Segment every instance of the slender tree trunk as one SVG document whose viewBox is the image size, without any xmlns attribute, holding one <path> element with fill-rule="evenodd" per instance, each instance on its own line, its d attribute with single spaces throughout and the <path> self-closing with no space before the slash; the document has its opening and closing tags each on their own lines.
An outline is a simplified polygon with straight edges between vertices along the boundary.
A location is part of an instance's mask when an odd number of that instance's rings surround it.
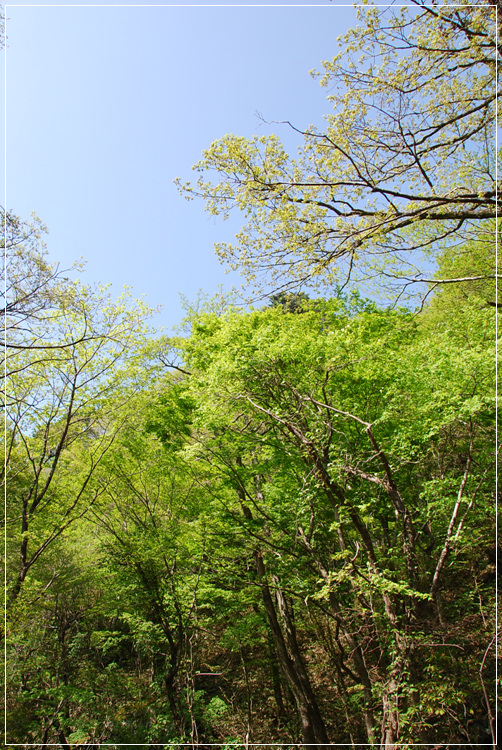
<svg viewBox="0 0 502 750">
<path fill-rule="evenodd" d="M 278 587 L 276 593 L 277 607 L 265 578 L 265 567 L 260 549 L 255 551 L 257 573 L 261 582 L 262 596 L 268 621 L 281 670 L 293 694 L 301 725 L 303 742 L 314 747 L 329 745 L 326 729 L 299 649 L 293 624 L 282 593 Z M 236 488 L 244 516 L 249 519 L 253 518 L 251 511 L 245 502 L 245 498 L 242 488 Z M 257 496 L 261 496 L 260 477 L 255 476 L 255 485 Z M 277 611 L 278 609 L 283 626 L 279 622 Z M 237 464 L 242 464 L 239 458 Z"/>
<path fill-rule="evenodd" d="M 59 739 L 62 750 L 71 750 L 71 748 L 68 742 L 64 733 L 61 729 L 59 729 L 58 734 L 58 739 Z"/>
<path fill-rule="evenodd" d="M 399 734 L 399 714 L 397 698 L 398 684 L 397 676 L 396 672 L 398 671 L 395 665 L 392 670 L 383 697 L 383 711 L 381 741 L 381 746 L 382 750 L 395 750 Z"/>
<path fill-rule="evenodd" d="M 381 728 L 381 746 L 382 750 L 395 750 L 399 735 L 399 695 L 400 679 L 403 672 L 410 669 L 410 663 L 408 649 L 408 644 L 405 636 L 397 630 L 397 623 L 394 615 L 392 619 L 392 625 L 395 629 L 394 635 L 396 652 L 394 660 L 391 665 L 386 685 L 385 685 L 382 698 L 383 714 Z"/>
<path fill-rule="evenodd" d="M 343 616 L 341 607 L 333 591 L 330 591 L 329 596 L 330 606 L 338 624 L 345 636 L 350 647 L 356 673 L 363 687 L 364 701 L 363 715 L 368 742 L 372 745 L 375 741 L 374 716 L 371 706 L 372 702 L 372 686 L 369 674 L 365 662 L 363 653 L 355 635 L 352 634 L 350 629 L 347 625 Z M 323 578 L 329 586 L 330 581 L 329 574 L 322 562 L 315 553 L 308 540 L 301 526 L 299 528 L 300 537 L 306 549 L 313 558 L 320 573 Z"/>
<path fill-rule="evenodd" d="M 265 580 L 265 568 L 261 554 L 257 551 L 256 556 L 258 574 L 261 580 L 262 588 L 262 596 L 280 667 L 293 693 L 301 725 L 303 743 L 316 747 L 330 744 L 327 734 L 297 642 L 293 626 L 289 614 L 280 602 L 281 592 L 279 592 L 278 605 L 281 619 L 285 622 L 284 633 L 279 621 L 276 606 L 268 585 Z"/>
<path fill-rule="evenodd" d="M 269 629 L 267 638 L 268 644 L 268 650 L 269 654 L 268 659 L 268 664 L 270 665 L 274 696 L 277 708 L 277 718 L 279 722 L 286 720 L 286 708 L 284 703 L 282 687 L 281 688 L 280 674 L 277 662 L 276 652 L 272 635 Z"/>
</svg>

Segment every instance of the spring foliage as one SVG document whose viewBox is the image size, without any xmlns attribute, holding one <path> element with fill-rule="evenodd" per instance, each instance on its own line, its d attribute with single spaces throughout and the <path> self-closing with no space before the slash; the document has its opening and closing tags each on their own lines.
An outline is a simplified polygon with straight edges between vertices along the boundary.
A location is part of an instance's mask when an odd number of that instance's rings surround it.
<svg viewBox="0 0 502 750">
<path fill-rule="evenodd" d="M 496 48 L 493 5 L 440 6 L 417 3 L 400 9 L 359 8 L 361 25 L 340 40 L 341 50 L 319 73 L 332 105 L 323 131 L 305 127 L 297 159 L 289 158 L 276 135 L 248 140 L 228 135 L 210 147 L 199 164 L 200 182 L 184 190 L 204 197 L 211 213 L 243 210 L 247 223 L 234 246 L 220 245 L 220 256 L 253 280 L 276 288 L 267 305 L 244 309 L 220 295 L 189 308 L 179 337 L 153 336 L 145 321 L 151 312 L 125 295 L 113 302 L 107 289 L 89 287 L 47 261 L 42 244 L 43 227 L 4 215 L 9 282 L 3 314 L 8 337 L 4 348 L 7 506 L 7 743 L 62 747 L 211 745 L 376 745 L 386 750 L 417 745 L 495 745 L 495 456 L 495 318 L 499 305 L 495 283 L 495 197 L 493 140 Z M 365 298 L 355 284 L 341 294 L 343 284 L 373 277 L 394 302 L 390 308 Z M 294 286 L 317 278 L 338 292 L 313 299 Z M 420 308 L 398 306 L 418 281 L 422 283 Z"/>
</svg>

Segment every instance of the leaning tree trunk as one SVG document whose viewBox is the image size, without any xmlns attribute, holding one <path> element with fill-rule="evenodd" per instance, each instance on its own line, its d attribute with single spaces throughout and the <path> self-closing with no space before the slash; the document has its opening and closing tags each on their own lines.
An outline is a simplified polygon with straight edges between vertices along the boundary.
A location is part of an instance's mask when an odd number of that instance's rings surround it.
<svg viewBox="0 0 502 750">
<path fill-rule="evenodd" d="M 258 574 L 261 580 L 263 602 L 281 670 L 293 693 L 301 726 L 303 743 L 315 747 L 329 744 L 325 726 L 299 649 L 293 625 L 282 594 L 278 589 L 277 595 L 277 608 L 269 587 L 265 579 L 265 568 L 261 554 L 257 552 L 256 557 Z M 278 618 L 277 609 L 283 623 L 282 628 Z"/>
</svg>

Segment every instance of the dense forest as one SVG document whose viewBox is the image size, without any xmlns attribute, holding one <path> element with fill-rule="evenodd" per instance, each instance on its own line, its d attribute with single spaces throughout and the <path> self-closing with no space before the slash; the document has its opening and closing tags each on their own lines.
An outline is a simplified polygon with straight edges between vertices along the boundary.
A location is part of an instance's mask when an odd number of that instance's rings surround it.
<svg viewBox="0 0 502 750">
<path fill-rule="evenodd" d="M 325 130 L 297 129 L 299 156 L 290 158 L 276 135 L 250 139 L 229 135 L 212 144 L 195 167 L 201 179 L 179 187 L 189 198 L 200 197 L 213 215 L 242 211 L 247 222 L 233 244 L 216 248 L 223 262 L 241 270 L 255 295 L 252 306 L 230 295 L 203 296 L 187 306 L 177 336 L 158 335 L 152 311 L 125 295 L 114 301 L 108 289 L 85 284 L 47 259 L 43 224 L 4 212 L 6 272 L 4 374 L 6 521 L 6 744 L 71 749 L 102 746 L 248 746 L 271 743 L 293 746 L 461 747 L 496 746 L 496 441 L 495 396 L 497 199 L 495 133 L 498 42 L 494 6 L 480 1 L 456 7 L 412 3 L 410 7 L 360 9 L 360 25 L 339 40 L 340 50 L 319 75 L 330 96 Z"/>
</svg>

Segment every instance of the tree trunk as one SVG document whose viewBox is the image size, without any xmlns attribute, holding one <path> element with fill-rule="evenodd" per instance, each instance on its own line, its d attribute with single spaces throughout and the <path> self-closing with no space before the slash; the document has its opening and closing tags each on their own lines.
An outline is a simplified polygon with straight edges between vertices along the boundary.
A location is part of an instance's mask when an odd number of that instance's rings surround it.
<svg viewBox="0 0 502 750">
<path fill-rule="evenodd" d="M 399 732 L 399 713 L 397 701 L 397 694 L 398 684 L 395 673 L 394 667 L 383 696 L 383 715 L 382 722 L 381 745 L 381 750 L 395 750 Z"/>
<path fill-rule="evenodd" d="M 297 642 L 295 632 L 281 592 L 278 591 L 278 606 L 281 618 L 284 624 L 284 633 L 278 618 L 276 607 L 269 587 L 265 580 L 265 568 L 261 554 L 257 551 L 256 556 L 258 574 L 261 580 L 263 601 L 279 662 L 281 670 L 293 693 L 301 725 L 303 743 L 316 747 L 330 744 L 327 734 Z"/>
<path fill-rule="evenodd" d="M 276 660 L 276 656 L 271 635 L 269 631 L 269 660 L 275 700 L 278 714 L 277 717 L 279 721 L 284 719 L 286 715 L 286 711 L 283 698 L 280 680 L 280 676 Z"/>
</svg>

